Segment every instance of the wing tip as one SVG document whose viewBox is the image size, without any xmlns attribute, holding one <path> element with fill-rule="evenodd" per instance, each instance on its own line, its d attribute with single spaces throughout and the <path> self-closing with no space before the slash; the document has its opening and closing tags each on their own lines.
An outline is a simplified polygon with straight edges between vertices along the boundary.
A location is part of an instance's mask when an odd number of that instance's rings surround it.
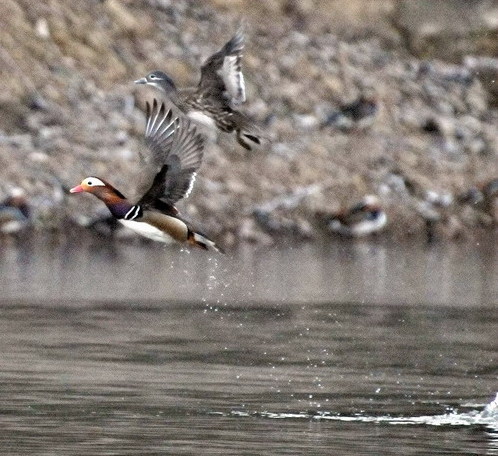
<svg viewBox="0 0 498 456">
<path fill-rule="evenodd" d="M 245 31 L 246 27 L 245 25 L 245 21 L 242 20 L 239 25 L 235 33 L 230 40 L 226 43 L 225 48 L 225 55 L 234 55 L 241 54 L 244 48 L 245 44 Z"/>
</svg>

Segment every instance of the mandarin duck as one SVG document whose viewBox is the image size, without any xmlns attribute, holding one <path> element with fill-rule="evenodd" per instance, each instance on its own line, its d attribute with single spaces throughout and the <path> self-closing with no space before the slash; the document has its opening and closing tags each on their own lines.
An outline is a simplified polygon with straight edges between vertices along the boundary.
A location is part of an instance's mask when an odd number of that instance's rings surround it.
<svg viewBox="0 0 498 456">
<path fill-rule="evenodd" d="M 248 141 L 257 144 L 261 143 L 258 128 L 252 120 L 234 108 L 246 100 L 244 78 L 241 68 L 242 53 L 244 46 L 244 35 L 241 27 L 232 38 L 217 52 L 209 57 L 202 65 L 200 81 L 196 87 L 178 89 L 172 79 L 162 71 L 153 71 L 143 78 L 136 80 L 134 84 L 144 84 L 155 88 L 163 93 L 183 112 L 196 121 L 211 127 L 215 126 L 221 131 L 230 133 L 235 131 L 237 140 L 245 149 L 251 150 L 251 145 Z"/>
<path fill-rule="evenodd" d="M 169 242 L 171 238 L 207 250 L 223 251 L 214 242 L 194 228 L 191 224 L 181 217 L 174 203 L 190 194 L 196 173 L 201 164 L 204 145 L 204 138 L 186 117 L 173 115 L 172 106 L 167 109 L 165 103 L 159 104 L 155 98 L 152 107 L 146 102 L 146 117 L 145 140 L 149 153 L 140 155 L 141 168 L 140 173 L 141 177 L 136 190 L 137 198 L 130 200 L 105 180 L 97 177 L 87 177 L 78 185 L 70 189 L 70 193 L 90 192 L 104 202 L 112 215 L 123 225 L 148 238 L 162 242 Z"/>
<path fill-rule="evenodd" d="M 387 216 L 385 212 L 381 207 L 378 198 L 373 195 L 367 195 L 361 201 L 350 208 L 337 214 L 327 217 L 326 222 L 329 230 L 344 236 L 353 237 L 360 237 L 369 235 L 381 231 L 385 226 L 387 222 Z"/>
</svg>

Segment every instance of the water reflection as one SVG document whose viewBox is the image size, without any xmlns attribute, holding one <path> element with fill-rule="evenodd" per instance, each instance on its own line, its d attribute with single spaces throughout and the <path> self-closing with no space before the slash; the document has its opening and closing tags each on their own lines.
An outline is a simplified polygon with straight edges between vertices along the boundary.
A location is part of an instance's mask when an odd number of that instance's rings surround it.
<svg viewBox="0 0 498 456">
<path fill-rule="evenodd" d="M 82 299 L 125 300 L 129 299 L 198 301 L 203 300 L 215 305 L 254 302 L 355 302 L 393 304 L 428 304 L 468 306 L 488 305 L 497 301 L 498 293 L 497 255 L 493 238 L 484 243 L 462 244 L 442 244 L 429 247 L 417 245 L 392 245 L 357 242 L 320 245 L 307 245 L 292 249 L 264 249 L 246 247 L 225 256 L 209 256 L 201 252 L 178 251 L 177 245 L 170 248 L 149 244 L 114 244 L 85 239 L 70 239 L 58 244 L 45 240 L 25 243 L 21 246 L 4 245 L 1 250 L 0 262 L 3 274 L 0 279 L 4 299 L 27 299 L 49 300 L 56 296 L 61 299 Z"/>
<path fill-rule="evenodd" d="M 493 245 L 441 245 L 428 249 L 417 246 L 387 246 L 380 243 L 351 243 L 268 250 L 246 248 L 224 257 L 139 244 L 110 245 L 86 239 L 69 239 L 63 243 L 36 242 L 5 246 L 0 253 L 2 298 L 0 317 L 0 412 L 1 418 L 0 447 L 12 455 L 41 454 L 222 454 L 273 455 L 308 454 L 324 455 L 399 454 L 496 454 L 498 417 L 481 414 L 496 392 L 496 255 Z"/>
</svg>

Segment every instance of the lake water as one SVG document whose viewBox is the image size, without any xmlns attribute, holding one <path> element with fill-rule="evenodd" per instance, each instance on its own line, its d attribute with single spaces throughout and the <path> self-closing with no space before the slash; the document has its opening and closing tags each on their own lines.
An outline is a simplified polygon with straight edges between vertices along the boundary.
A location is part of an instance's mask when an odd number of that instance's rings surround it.
<svg viewBox="0 0 498 456">
<path fill-rule="evenodd" d="M 476 243 L 400 246 L 375 243 L 338 243 L 286 248 L 245 248 L 221 257 L 150 244 L 107 243 L 75 237 L 56 243 L 44 238 L 1 245 L 0 380 L 0 455 L 324 455 L 498 455 L 498 342 L 498 255 L 495 238 Z"/>
</svg>

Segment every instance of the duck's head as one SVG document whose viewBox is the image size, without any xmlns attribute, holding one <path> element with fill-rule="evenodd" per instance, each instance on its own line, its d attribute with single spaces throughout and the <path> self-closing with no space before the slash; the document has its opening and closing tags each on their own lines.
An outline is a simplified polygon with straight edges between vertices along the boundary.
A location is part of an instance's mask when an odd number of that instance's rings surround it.
<svg viewBox="0 0 498 456">
<path fill-rule="evenodd" d="M 379 198 L 373 195 L 366 195 L 362 200 L 362 201 L 353 206 L 349 211 L 351 215 L 361 214 L 365 214 L 376 217 L 383 212 L 380 202 Z"/>
<path fill-rule="evenodd" d="M 78 185 L 70 189 L 70 193 L 79 193 L 84 192 L 93 193 L 97 193 L 105 189 L 108 185 L 102 179 L 95 177 L 87 177 Z"/>
<path fill-rule="evenodd" d="M 168 75 L 161 71 L 153 71 L 148 74 L 144 77 L 134 81 L 135 84 L 143 84 L 152 86 L 166 92 L 171 92 L 176 91 L 176 87 L 172 79 Z"/>
<path fill-rule="evenodd" d="M 91 193 L 103 200 L 106 201 L 115 197 L 121 199 L 125 199 L 124 195 L 123 195 L 116 189 L 111 185 L 102 179 L 95 177 L 87 177 L 78 185 L 70 189 L 70 193 L 80 193 L 84 192 Z"/>
</svg>

